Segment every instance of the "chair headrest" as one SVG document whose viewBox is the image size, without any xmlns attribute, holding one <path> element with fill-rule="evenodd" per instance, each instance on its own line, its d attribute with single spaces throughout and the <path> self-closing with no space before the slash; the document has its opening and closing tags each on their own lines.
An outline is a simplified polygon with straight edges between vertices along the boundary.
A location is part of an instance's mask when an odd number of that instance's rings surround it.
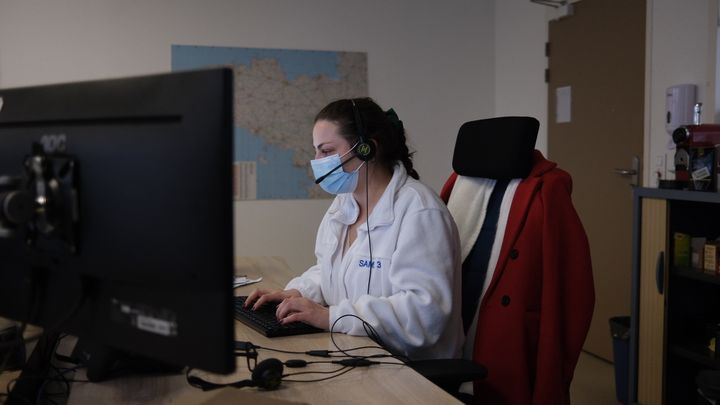
<svg viewBox="0 0 720 405">
<path fill-rule="evenodd" d="M 538 120 L 531 117 L 499 117 L 466 122 L 460 128 L 456 142 L 452 165 L 455 172 L 460 175 L 470 177 L 480 177 L 494 179 L 503 179 L 524 178 L 528 176 L 532 166 L 532 158 L 539 126 Z"/>
</svg>

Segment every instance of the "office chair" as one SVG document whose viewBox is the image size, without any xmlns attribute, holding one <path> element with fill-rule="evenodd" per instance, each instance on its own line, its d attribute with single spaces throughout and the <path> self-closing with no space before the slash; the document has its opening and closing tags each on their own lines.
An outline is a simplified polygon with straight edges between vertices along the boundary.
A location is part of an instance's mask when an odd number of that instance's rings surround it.
<svg viewBox="0 0 720 405">
<path fill-rule="evenodd" d="M 440 193 L 457 223 L 461 241 L 463 265 L 462 313 L 466 337 L 466 356 L 487 367 L 487 378 L 474 380 L 475 400 L 484 404 L 529 403 L 569 404 L 569 386 L 592 316 L 594 293 L 588 243 L 581 223 L 572 205 L 570 176 L 545 159 L 534 147 L 539 123 L 532 117 L 501 117 L 467 122 L 461 126 L 456 142 L 452 165 L 454 170 Z M 443 388 L 460 386 L 459 378 L 452 384 L 446 379 Z M 456 395 L 467 403 L 472 401 Z"/>
</svg>

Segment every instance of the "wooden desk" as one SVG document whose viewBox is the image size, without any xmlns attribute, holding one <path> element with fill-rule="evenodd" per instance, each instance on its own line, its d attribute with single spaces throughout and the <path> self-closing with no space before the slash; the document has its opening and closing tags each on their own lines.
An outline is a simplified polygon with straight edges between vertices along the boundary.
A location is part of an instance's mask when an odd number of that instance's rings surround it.
<svg viewBox="0 0 720 405">
<path fill-rule="evenodd" d="M 401 365 L 375 365 L 367 368 L 357 368 L 335 378 L 320 382 L 291 382 L 285 380 L 316 379 L 329 376 L 325 374 L 311 374 L 286 377 L 278 390 L 272 391 L 260 391 L 255 388 L 231 389 L 203 392 L 188 385 L 184 376 L 156 377 L 127 377 L 101 383 L 75 383 L 72 389 L 68 404 L 122 403 L 127 404 L 143 403 L 166 404 L 220 404 L 229 401 L 238 402 L 242 399 L 254 403 L 363 404 L 451 404 L 460 402 L 409 368 Z M 263 276 L 262 283 L 237 288 L 236 295 L 248 295 L 255 287 L 282 288 L 289 279 L 295 275 L 281 258 L 243 258 L 236 260 L 236 273 L 250 277 Z M 292 351 L 323 350 L 336 350 L 331 341 L 329 333 L 273 338 L 267 338 L 236 321 L 236 340 L 249 341 L 259 346 Z M 251 378 L 245 358 L 239 357 L 236 372 L 228 376 L 219 376 L 201 372 L 196 373 L 211 382 L 229 382 Z M 335 334 L 335 340 L 342 349 L 375 344 L 369 338 Z M 272 357 L 284 360 L 293 358 L 314 361 L 327 359 L 295 354 L 278 353 L 266 350 L 259 350 L 258 362 Z M 305 368 L 295 369 L 285 368 L 284 374 L 309 371 L 337 370 L 339 365 L 315 364 Z M 371 354 L 379 351 L 369 349 L 353 353 Z M 78 372 L 75 378 L 84 378 L 84 373 Z"/>
</svg>

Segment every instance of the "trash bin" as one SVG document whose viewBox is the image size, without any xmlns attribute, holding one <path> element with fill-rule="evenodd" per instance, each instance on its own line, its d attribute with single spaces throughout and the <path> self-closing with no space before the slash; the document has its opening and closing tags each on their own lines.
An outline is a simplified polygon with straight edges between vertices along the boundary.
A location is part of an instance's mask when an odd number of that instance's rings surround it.
<svg viewBox="0 0 720 405">
<path fill-rule="evenodd" d="M 619 402 L 624 405 L 628 405 L 629 355 L 630 316 L 611 317 L 609 321 L 613 344 L 614 375 L 615 379 L 616 397 Z"/>
</svg>

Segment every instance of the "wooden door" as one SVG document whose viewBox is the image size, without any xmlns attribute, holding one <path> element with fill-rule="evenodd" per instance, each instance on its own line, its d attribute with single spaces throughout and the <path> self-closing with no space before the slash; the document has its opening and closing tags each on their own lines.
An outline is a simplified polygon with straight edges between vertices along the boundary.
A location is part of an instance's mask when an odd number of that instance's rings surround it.
<svg viewBox="0 0 720 405">
<path fill-rule="evenodd" d="M 583 0 L 573 4 L 573 15 L 549 22 L 548 67 L 548 156 L 573 177 L 573 200 L 589 238 L 595 282 L 596 304 L 593 319 L 584 350 L 612 361 L 612 343 L 608 323 L 610 317 L 630 314 L 632 225 L 632 193 L 630 176 L 619 174 L 616 169 L 630 170 L 634 157 L 642 158 L 643 138 L 646 0 Z M 638 179 L 642 178 L 639 169 L 642 165 L 638 159 L 636 166 Z M 559 88 L 564 97 L 556 97 Z"/>
<path fill-rule="evenodd" d="M 638 403 L 646 405 L 659 405 L 663 403 L 665 336 L 665 326 L 666 310 L 664 288 L 659 288 L 658 284 L 663 286 L 667 285 L 667 272 L 658 273 L 658 266 L 667 269 L 668 260 L 666 252 L 667 226 L 667 202 L 662 199 L 642 199 L 642 209 L 640 229 L 640 262 L 638 344 L 638 372 L 637 395 Z M 657 277 L 662 277 L 660 284 Z"/>
</svg>

